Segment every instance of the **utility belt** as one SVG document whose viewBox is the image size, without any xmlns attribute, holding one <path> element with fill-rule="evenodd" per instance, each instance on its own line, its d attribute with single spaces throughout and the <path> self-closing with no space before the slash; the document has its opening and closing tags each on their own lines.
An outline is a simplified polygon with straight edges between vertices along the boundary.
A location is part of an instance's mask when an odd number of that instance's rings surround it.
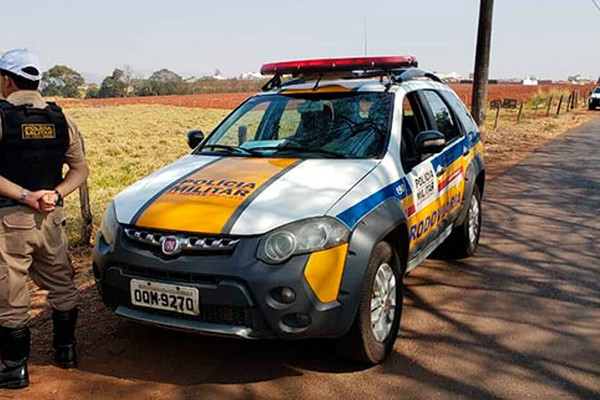
<svg viewBox="0 0 600 400">
<path fill-rule="evenodd" d="M 15 200 L 3 197 L 0 197 L 0 208 L 3 208 L 17 206 L 21 205 L 21 203 Z"/>
</svg>

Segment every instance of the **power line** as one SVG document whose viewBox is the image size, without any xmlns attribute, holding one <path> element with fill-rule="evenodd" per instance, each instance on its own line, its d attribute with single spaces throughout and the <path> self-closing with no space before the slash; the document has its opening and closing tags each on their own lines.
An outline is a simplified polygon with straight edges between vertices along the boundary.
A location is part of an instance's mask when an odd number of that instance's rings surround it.
<svg viewBox="0 0 600 400">
<path fill-rule="evenodd" d="M 595 1 L 597 0 L 591 0 L 592 2 L 598 10 L 600 13 L 600 5 Z"/>
</svg>

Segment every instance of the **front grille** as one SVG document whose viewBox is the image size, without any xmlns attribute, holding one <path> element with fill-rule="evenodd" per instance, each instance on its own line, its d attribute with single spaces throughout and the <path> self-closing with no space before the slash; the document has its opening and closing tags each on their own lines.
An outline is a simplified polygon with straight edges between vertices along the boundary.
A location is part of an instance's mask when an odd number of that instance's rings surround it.
<svg viewBox="0 0 600 400">
<path fill-rule="evenodd" d="M 133 306 L 129 291 L 115 288 L 108 286 L 102 296 L 110 307 L 115 308 L 121 305 L 143 312 L 190 321 L 250 328 L 254 331 L 268 331 L 268 325 L 256 307 L 239 307 L 208 304 L 203 304 L 200 296 L 200 314 L 196 316 L 181 314 L 174 312 L 143 307 Z M 164 280 L 170 283 L 206 284 L 217 285 L 222 278 L 217 276 L 210 276 L 191 273 L 171 272 L 163 270 L 155 270 L 141 267 L 121 266 L 120 268 L 127 278 L 146 278 L 159 281 Z"/>
<path fill-rule="evenodd" d="M 239 239 L 222 237 L 218 238 L 214 237 L 205 237 L 194 234 L 184 233 L 174 233 L 155 231 L 144 229 L 129 227 L 125 229 L 125 234 L 129 239 L 142 244 L 154 247 L 161 247 L 165 237 L 175 237 L 178 241 L 182 251 L 210 252 L 223 253 L 232 252 L 239 242 Z"/>
<path fill-rule="evenodd" d="M 179 272 L 165 270 L 161 270 L 131 266 L 125 266 L 121 268 L 126 275 L 141 278 L 146 278 L 150 280 L 156 279 L 176 282 L 198 284 L 206 284 L 213 285 L 218 284 L 220 278 L 210 275 L 205 275 L 193 273 Z"/>
<path fill-rule="evenodd" d="M 204 305 L 200 304 L 200 314 L 196 316 L 181 314 L 169 311 L 137 306 L 133 305 L 127 292 L 114 292 L 108 296 L 115 303 L 114 306 L 125 305 L 129 308 L 148 313 L 170 317 L 190 321 L 234 326 L 250 328 L 254 331 L 263 331 L 267 329 L 267 324 L 256 308 L 244 307 L 237 307 L 214 305 Z"/>
</svg>

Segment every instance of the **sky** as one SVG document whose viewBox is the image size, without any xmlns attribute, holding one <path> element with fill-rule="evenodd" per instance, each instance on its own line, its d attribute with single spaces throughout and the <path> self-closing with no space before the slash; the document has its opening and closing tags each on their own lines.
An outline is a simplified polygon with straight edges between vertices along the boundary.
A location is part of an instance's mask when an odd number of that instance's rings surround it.
<svg viewBox="0 0 600 400">
<path fill-rule="evenodd" d="M 423 69 L 467 75 L 473 70 L 479 0 L 303 0 L 299 1 L 185 0 L 110 0 L 94 1 L 72 0 L 29 0 L 23 1 L 3 1 L 0 10 L 0 52 L 25 46 L 40 56 L 44 70 L 56 64 L 68 65 L 92 80 L 99 81 L 117 67 L 128 65 L 140 74 L 147 75 L 160 68 L 168 68 L 185 77 L 212 74 L 217 67 L 225 77 L 258 70 L 264 62 L 309 58 L 355 56 L 363 56 L 366 18 L 367 54 L 372 55 L 416 55 Z M 590 0 L 495 0 L 490 78 L 522 78 L 533 75 L 541 78 L 562 79 L 575 74 L 596 78 L 600 75 L 600 54 L 597 43 L 600 38 L 600 13 Z"/>
</svg>

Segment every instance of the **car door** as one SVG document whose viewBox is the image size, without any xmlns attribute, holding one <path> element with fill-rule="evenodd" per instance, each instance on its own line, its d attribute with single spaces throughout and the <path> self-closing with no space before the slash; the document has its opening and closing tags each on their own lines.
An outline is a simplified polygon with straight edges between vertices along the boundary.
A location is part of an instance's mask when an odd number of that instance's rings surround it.
<svg viewBox="0 0 600 400">
<path fill-rule="evenodd" d="M 417 135 L 428 128 L 420 97 L 414 92 L 406 95 L 404 99 L 403 108 L 401 149 L 400 160 L 405 173 L 405 181 L 408 187 L 407 193 L 402 202 L 404 212 L 407 217 L 409 233 L 409 260 L 416 260 L 428 247 L 436 236 L 436 230 L 440 205 L 440 201 L 434 163 L 435 155 L 427 154 L 419 154 L 414 144 L 414 140 Z"/>
<path fill-rule="evenodd" d="M 434 157 L 432 161 L 436 174 L 439 200 L 440 204 L 439 213 L 439 225 L 441 233 L 453 222 L 457 215 L 463 200 L 465 186 L 466 164 L 466 158 L 469 154 L 469 147 L 466 140 L 464 129 L 453 108 L 440 92 L 433 90 L 424 90 L 420 94 L 429 113 L 430 129 L 443 133 L 446 139 L 446 145 L 443 151 Z"/>
</svg>

